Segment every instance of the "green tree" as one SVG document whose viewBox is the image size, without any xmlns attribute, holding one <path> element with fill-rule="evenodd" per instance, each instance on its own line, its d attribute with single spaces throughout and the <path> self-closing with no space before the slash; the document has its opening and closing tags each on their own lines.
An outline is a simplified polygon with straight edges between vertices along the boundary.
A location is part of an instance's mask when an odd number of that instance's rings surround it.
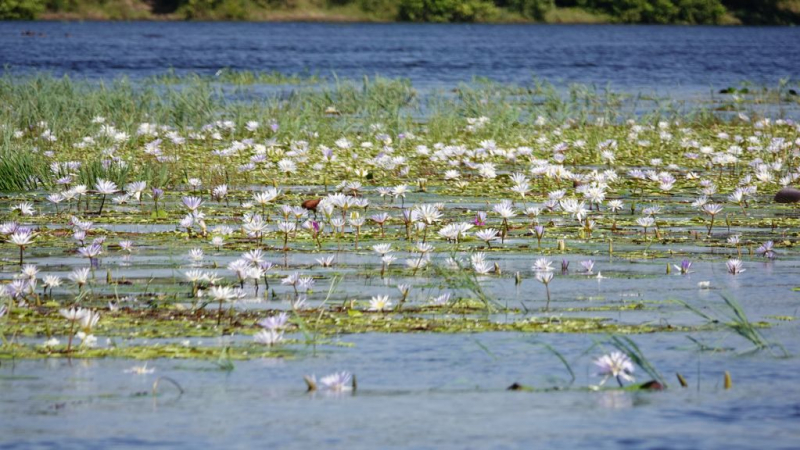
<svg viewBox="0 0 800 450">
<path fill-rule="evenodd" d="M 498 12 L 497 8 L 493 3 L 483 0 L 400 0 L 398 15 L 399 20 L 417 22 L 472 22 L 489 20 L 496 16 Z"/>
<path fill-rule="evenodd" d="M 177 12 L 187 19 L 199 19 L 201 20 L 208 19 L 243 20 L 248 18 L 248 9 L 253 6 L 246 0 L 185 0 L 178 9 Z"/>
<path fill-rule="evenodd" d="M 385 20 L 392 20 L 397 18 L 398 12 L 398 2 L 394 0 L 357 0 L 358 7 L 363 11 L 376 17 L 379 17 Z"/>
<path fill-rule="evenodd" d="M 0 0 L 0 20 L 34 20 L 44 9 L 44 0 Z"/>
<path fill-rule="evenodd" d="M 544 20 L 546 14 L 555 7 L 555 0 L 496 0 L 495 3 L 498 6 L 518 13 L 524 17 L 540 21 Z"/>
<path fill-rule="evenodd" d="M 617 21 L 627 23 L 648 23 L 659 24 L 682 23 L 694 24 L 698 23 L 709 24 L 718 23 L 726 11 L 720 0 L 579 0 L 579 5 L 590 10 L 607 14 Z"/>
<path fill-rule="evenodd" d="M 718 0 L 674 0 L 678 9 L 678 13 L 675 21 L 680 23 L 697 24 L 718 24 L 726 12 L 725 6 Z"/>
<path fill-rule="evenodd" d="M 746 24 L 764 24 L 783 25 L 796 24 L 800 23 L 800 0 L 722 0 L 723 4 L 733 15 Z"/>
</svg>

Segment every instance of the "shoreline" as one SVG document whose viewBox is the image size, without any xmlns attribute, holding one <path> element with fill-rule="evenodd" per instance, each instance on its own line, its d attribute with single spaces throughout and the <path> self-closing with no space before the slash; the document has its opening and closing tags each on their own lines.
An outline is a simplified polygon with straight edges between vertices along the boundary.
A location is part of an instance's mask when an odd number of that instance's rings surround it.
<svg viewBox="0 0 800 450">
<path fill-rule="evenodd" d="M 367 23 L 470 23 L 493 24 L 603 24 L 704 25 L 724 26 L 733 25 L 778 26 L 792 26 L 800 24 L 800 0 L 787 0 L 765 6 L 743 5 L 737 0 L 664 0 L 656 5 L 643 0 L 633 0 L 623 6 L 616 6 L 596 0 L 581 2 L 570 0 L 535 0 L 518 3 L 495 0 L 473 0 L 449 3 L 445 0 L 431 0 L 430 4 L 416 0 L 393 1 L 389 0 L 153 0 L 72 0 L 66 3 L 31 0 L 16 4 L 24 0 L 12 0 L 11 6 L 0 10 L 0 17 L 4 20 L 83 21 L 154 21 L 158 22 L 191 21 Z"/>
<path fill-rule="evenodd" d="M 33 21 L 60 22 L 130 22 L 134 21 L 153 22 L 205 22 L 280 23 L 295 22 L 299 23 L 364 24 L 455 24 L 510 25 L 642 25 L 677 26 L 794 26 L 777 24 L 755 25 L 746 24 L 729 15 L 716 24 L 674 23 L 661 24 L 640 22 L 627 22 L 616 20 L 610 16 L 578 9 L 564 8 L 554 10 L 542 20 L 531 19 L 515 14 L 504 14 L 489 20 L 445 22 L 405 21 L 368 13 L 355 13 L 351 11 L 331 10 L 311 10 L 299 11 L 263 10 L 259 9 L 250 11 L 247 17 L 222 16 L 220 12 L 211 12 L 201 17 L 187 17 L 179 12 L 157 13 L 143 8 L 112 12 L 100 10 L 69 12 L 44 11 Z"/>
<path fill-rule="evenodd" d="M 698 24 L 676 23 L 671 24 L 631 23 L 608 21 L 589 22 L 585 21 L 560 21 L 556 22 L 517 20 L 466 22 L 420 22 L 328 16 L 321 17 L 309 16 L 294 16 L 253 19 L 212 19 L 208 18 L 200 19 L 189 19 L 177 17 L 157 15 L 145 17 L 125 18 L 114 18 L 90 16 L 78 16 L 69 13 L 61 14 L 45 14 L 33 20 L 12 20 L 0 21 L 8 23 L 63 22 L 128 22 L 191 23 L 285 23 L 336 24 L 363 24 L 452 25 L 565 25 L 578 26 L 583 25 L 616 26 L 679 27 L 748 28 L 793 28 L 797 25 L 728 23 L 718 24 Z"/>
</svg>

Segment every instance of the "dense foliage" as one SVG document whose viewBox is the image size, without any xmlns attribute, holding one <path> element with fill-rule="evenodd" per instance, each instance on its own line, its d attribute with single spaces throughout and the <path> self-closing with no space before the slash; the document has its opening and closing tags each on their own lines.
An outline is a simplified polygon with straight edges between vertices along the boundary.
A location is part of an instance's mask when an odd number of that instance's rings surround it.
<svg viewBox="0 0 800 450">
<path fill-rule="evenodd" d="M 36 18 L 38 14 L 44 10 L 44 5 L 42 0 L 0 0 L 0 19 L 15 20 L 30 20 Z"/>
<path fill-rule="evenodd" d="M 490 20 L 497 15 L 497 8 L 493 3 L 482 0 L 400 0 L 399 19 L 404 21 L 427 22 L 469 22 Z"/>
<path fill-rule="evenodd" d="M 593 11 L 603 12 L 611 16 L 616 21 L 628 23 L 655 23 L 659 24 L 682 23 L 714 24 L 719 22 L 726 10 L 719 0 L 578 0 L 579 5 Z"/>
<path fill-rule="evenodd" d="M 642 23 L 655 24 L 800 24 L 800 0 L 510 0 L 1 0 L 0 5 L 0 19 L 21 20 L 37 18 L 44 10 L 62 18 L 146 19 L 161 16 L 176 19 L 243 20 L 364 20 L 428 22 L 505 22 L 509 21 Z"/>
</svg>

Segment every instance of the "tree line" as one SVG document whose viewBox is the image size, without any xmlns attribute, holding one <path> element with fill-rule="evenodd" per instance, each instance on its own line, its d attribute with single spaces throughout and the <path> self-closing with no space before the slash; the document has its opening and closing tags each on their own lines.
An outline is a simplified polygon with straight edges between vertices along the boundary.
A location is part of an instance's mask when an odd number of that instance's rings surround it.
<svg viewBox="0 0 800 450">
<path fill-rule="evenodd" d="M 729 24 L 784 25 L 800 23 L 800 0 L 132 0 L 143 7 L 137 9 L 153 17 L 164 15 L 174 19 L 231 19 L 235 20 L 270 19 L 270 12 L 337 11 L 336 18 L 366 19 L 388 21 L 428 22 L 444 23 L 459 22 L 581 22 L 588 17 L 597 22 L 659 24 Z M 115 17 L 110 11 L 130 6 L 131 0 L 0 0 L 0 19 L 34 19 L 45 13 L 71 13 L 78 17 L 108 16 Z M 132 18 L 122 13 L 123 18 Z"/>
<path fill-rule="evenodd" d="M 518 14 L 522 17 L 535 21 L 544 21 L 549 13 L 557 8 L 576 8 L 601 15 L 607 22 L 657 24 L 719 24 L 726 20 L 734 19 L 745 24 L 796 24 L 800 18 L 800 3 L 784 0 L 493 0 L 401 0 L 399 4 L 398 19 L 408 21 L 435 22 L 455 22 L 490 21 L 504 9 Z"/>
</svg>

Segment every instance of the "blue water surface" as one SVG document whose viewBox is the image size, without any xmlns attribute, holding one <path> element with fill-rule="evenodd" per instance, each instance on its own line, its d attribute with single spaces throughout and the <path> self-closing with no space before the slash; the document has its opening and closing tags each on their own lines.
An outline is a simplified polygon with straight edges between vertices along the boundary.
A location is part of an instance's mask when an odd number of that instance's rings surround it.
<svg viewBox="0 0 800 450">
<path fill-rule="evenodd" d="M 528 83 L 535 77 L 555 82 L 593 83 L 626 90 L 675 90 L 699 92 L 732 86 L 744 81 L 774 85 L 781 79 L 796 77 L 800 70 L 800 28 L 569 25 L 463 25 L 415 24 L 206 23 L 118 22 L 0 22 L 0 62 L 18 71 L 43 71 L 96 78 L 110 78 L 123 75 L 134 78 L 163 73 L 168 69 L 212 74 L 221 68 L 299 73 L 308 72 L 350 78 L 365 76 L 407 77 L 420 86 L 450 85 L 480 76 L 503 82 Z"/>
</svg>

